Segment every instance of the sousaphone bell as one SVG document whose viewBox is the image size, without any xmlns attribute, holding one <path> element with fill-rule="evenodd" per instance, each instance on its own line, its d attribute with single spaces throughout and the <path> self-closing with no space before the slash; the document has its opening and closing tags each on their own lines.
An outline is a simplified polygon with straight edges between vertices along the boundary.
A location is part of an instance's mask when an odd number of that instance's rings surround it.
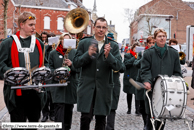
<svg viewBox="0 0 194 130">
<path fill-rule="evenodd" d="M 64 20 L 64 26 L 67 31 L 71 33 L 77 34 L 83 31 L 87 26 L 89 22 L 89 15 L 87 11 L 81 8 L 78 8 L 71 10 L 66 16 Z"/>
</svg>

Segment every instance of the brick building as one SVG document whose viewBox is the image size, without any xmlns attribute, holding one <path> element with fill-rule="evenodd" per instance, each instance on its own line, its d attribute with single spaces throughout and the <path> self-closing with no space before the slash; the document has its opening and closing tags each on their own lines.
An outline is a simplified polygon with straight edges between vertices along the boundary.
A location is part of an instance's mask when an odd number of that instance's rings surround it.
<svg viewBox="0 0 194 130">
<path fill-rule="evenodd" d="M 36 30 L 39 34 L 43 31 L 47 31 L 49 33 L 53 33 L 57 35 L 61 35 L 62 32 L 66 32 L 63 25 L 64 23 L 64 19 L 68 12 L 78 7 L 82 7 L 88 11 L 89 15 L 91 15 L 91 14 L 82 4 L 82 0 L 10 0 L 8 6 L 7 17 L 8 15 L 7 22 L 7 27 L 8 35 L 14 34 L 18 29 L 17 23 L 17 19 L 20 13 L 24 11 L 29 11 L 35 14 L 36 16 Z M 3 19 L 3 15 L 0 15 L 0 39 L 5 37 L 4 36 L 4 32 L 3 28 L 4 26 Z M 90 19 L 88 27 L 84 30 L 84 34 L 87 35 L 91 35 L 92 33 L 92 27 L 91 16 Z M 0 9 L 0 14 L 3 14 L 3 10 L 1 6 Z"/>
<path fill-rule="evenodd" d="M 186 26 L 189 25 L 193 25 L 194 17 L 194 12 L 193 3 L 191 2 L 184 2 L 181 0 L 153 0 L 142 6 L 136 11 L 134 20 L 131 22 L 130 27 L 130 36 L 131 42 L 134 42 L 134 40 L 139 40 L 137 35 L 139 34 L 140 28 L 137 28 L 140 26 L 140 22 L 143 18 L 144 17 L 146 21 L 146 18 L 152 18 L 156 19 L 163 18 L 163 27 L 165 23 L 167 27 L 168 25 L 167 30 L 165 29 L 169 35 L 171 35 L 167 38 L 175 38 L 179 41 L 178 42 L 182 44 L 186 42 Z M 150 26 L 152 34 L 153 34 L 153 31 L 156 26 Z M 144 35 L 143 39 L 144 39 L 148 38 Z M 149 26 L 145 24 L 146 22 L 145 22 L 144 21 L 144 26 Z M 158 27 L 162 26 L 160 23 L 160 25 L 156 27 Z M 169 20 L 165 22 L 164 20 Z"/>
</svg>

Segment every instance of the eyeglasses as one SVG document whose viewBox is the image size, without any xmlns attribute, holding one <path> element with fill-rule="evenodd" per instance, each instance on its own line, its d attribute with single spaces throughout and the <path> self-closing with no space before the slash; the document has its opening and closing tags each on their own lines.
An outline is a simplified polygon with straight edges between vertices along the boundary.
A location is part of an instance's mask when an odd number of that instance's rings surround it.
<svg viewBox="0 0 194 130">
<path fill-rule="evenodd" d="M 100 27 L 102 26 L 96 26 L 97 29 L 103 29 L 104 30 L 108 28 L 104 26 Z"/>
<path fill-rule="evenodd" d="M 34 20 L 36 18 L 33 16 L 29 16 L 29 17 L 23 21 L 23 23 L 28 19 L 30 20 Z"/>
<path fill-rule="evenodd" d="M 154 44 L 154 42 L 150 42 L 147 44 Z"/>
</svg>

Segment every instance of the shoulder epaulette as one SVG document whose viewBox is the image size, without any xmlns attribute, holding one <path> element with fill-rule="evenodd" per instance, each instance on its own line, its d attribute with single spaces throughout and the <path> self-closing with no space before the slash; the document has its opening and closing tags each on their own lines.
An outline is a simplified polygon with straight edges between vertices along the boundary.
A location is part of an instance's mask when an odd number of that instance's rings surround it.
<svg viewBox="0 0 194 130">
<path fill-rule="evenodd" d="M 170 46 L 167 46 L 170 48 L 177 51 L 176 49 Z"/>
<path fill-rule="evenodd" d="M 119 43 L 109 38 L 106 38 L 109 40 L 114 42 L 118 44 Z"/>
</svg>

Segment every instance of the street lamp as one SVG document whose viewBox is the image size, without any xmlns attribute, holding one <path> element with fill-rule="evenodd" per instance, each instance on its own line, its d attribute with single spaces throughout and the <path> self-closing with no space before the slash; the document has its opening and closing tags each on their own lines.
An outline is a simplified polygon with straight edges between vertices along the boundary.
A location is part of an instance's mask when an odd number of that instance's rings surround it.
<svg viewBox="0 0 194 130">
<path fill-rule="evenodd" d="M 164 20 L 169 21 L 169 39 L 171 39 L 170 30 L 170 22 L 173 17 L 171 14 L 169 17 Z"/>
</svg>

